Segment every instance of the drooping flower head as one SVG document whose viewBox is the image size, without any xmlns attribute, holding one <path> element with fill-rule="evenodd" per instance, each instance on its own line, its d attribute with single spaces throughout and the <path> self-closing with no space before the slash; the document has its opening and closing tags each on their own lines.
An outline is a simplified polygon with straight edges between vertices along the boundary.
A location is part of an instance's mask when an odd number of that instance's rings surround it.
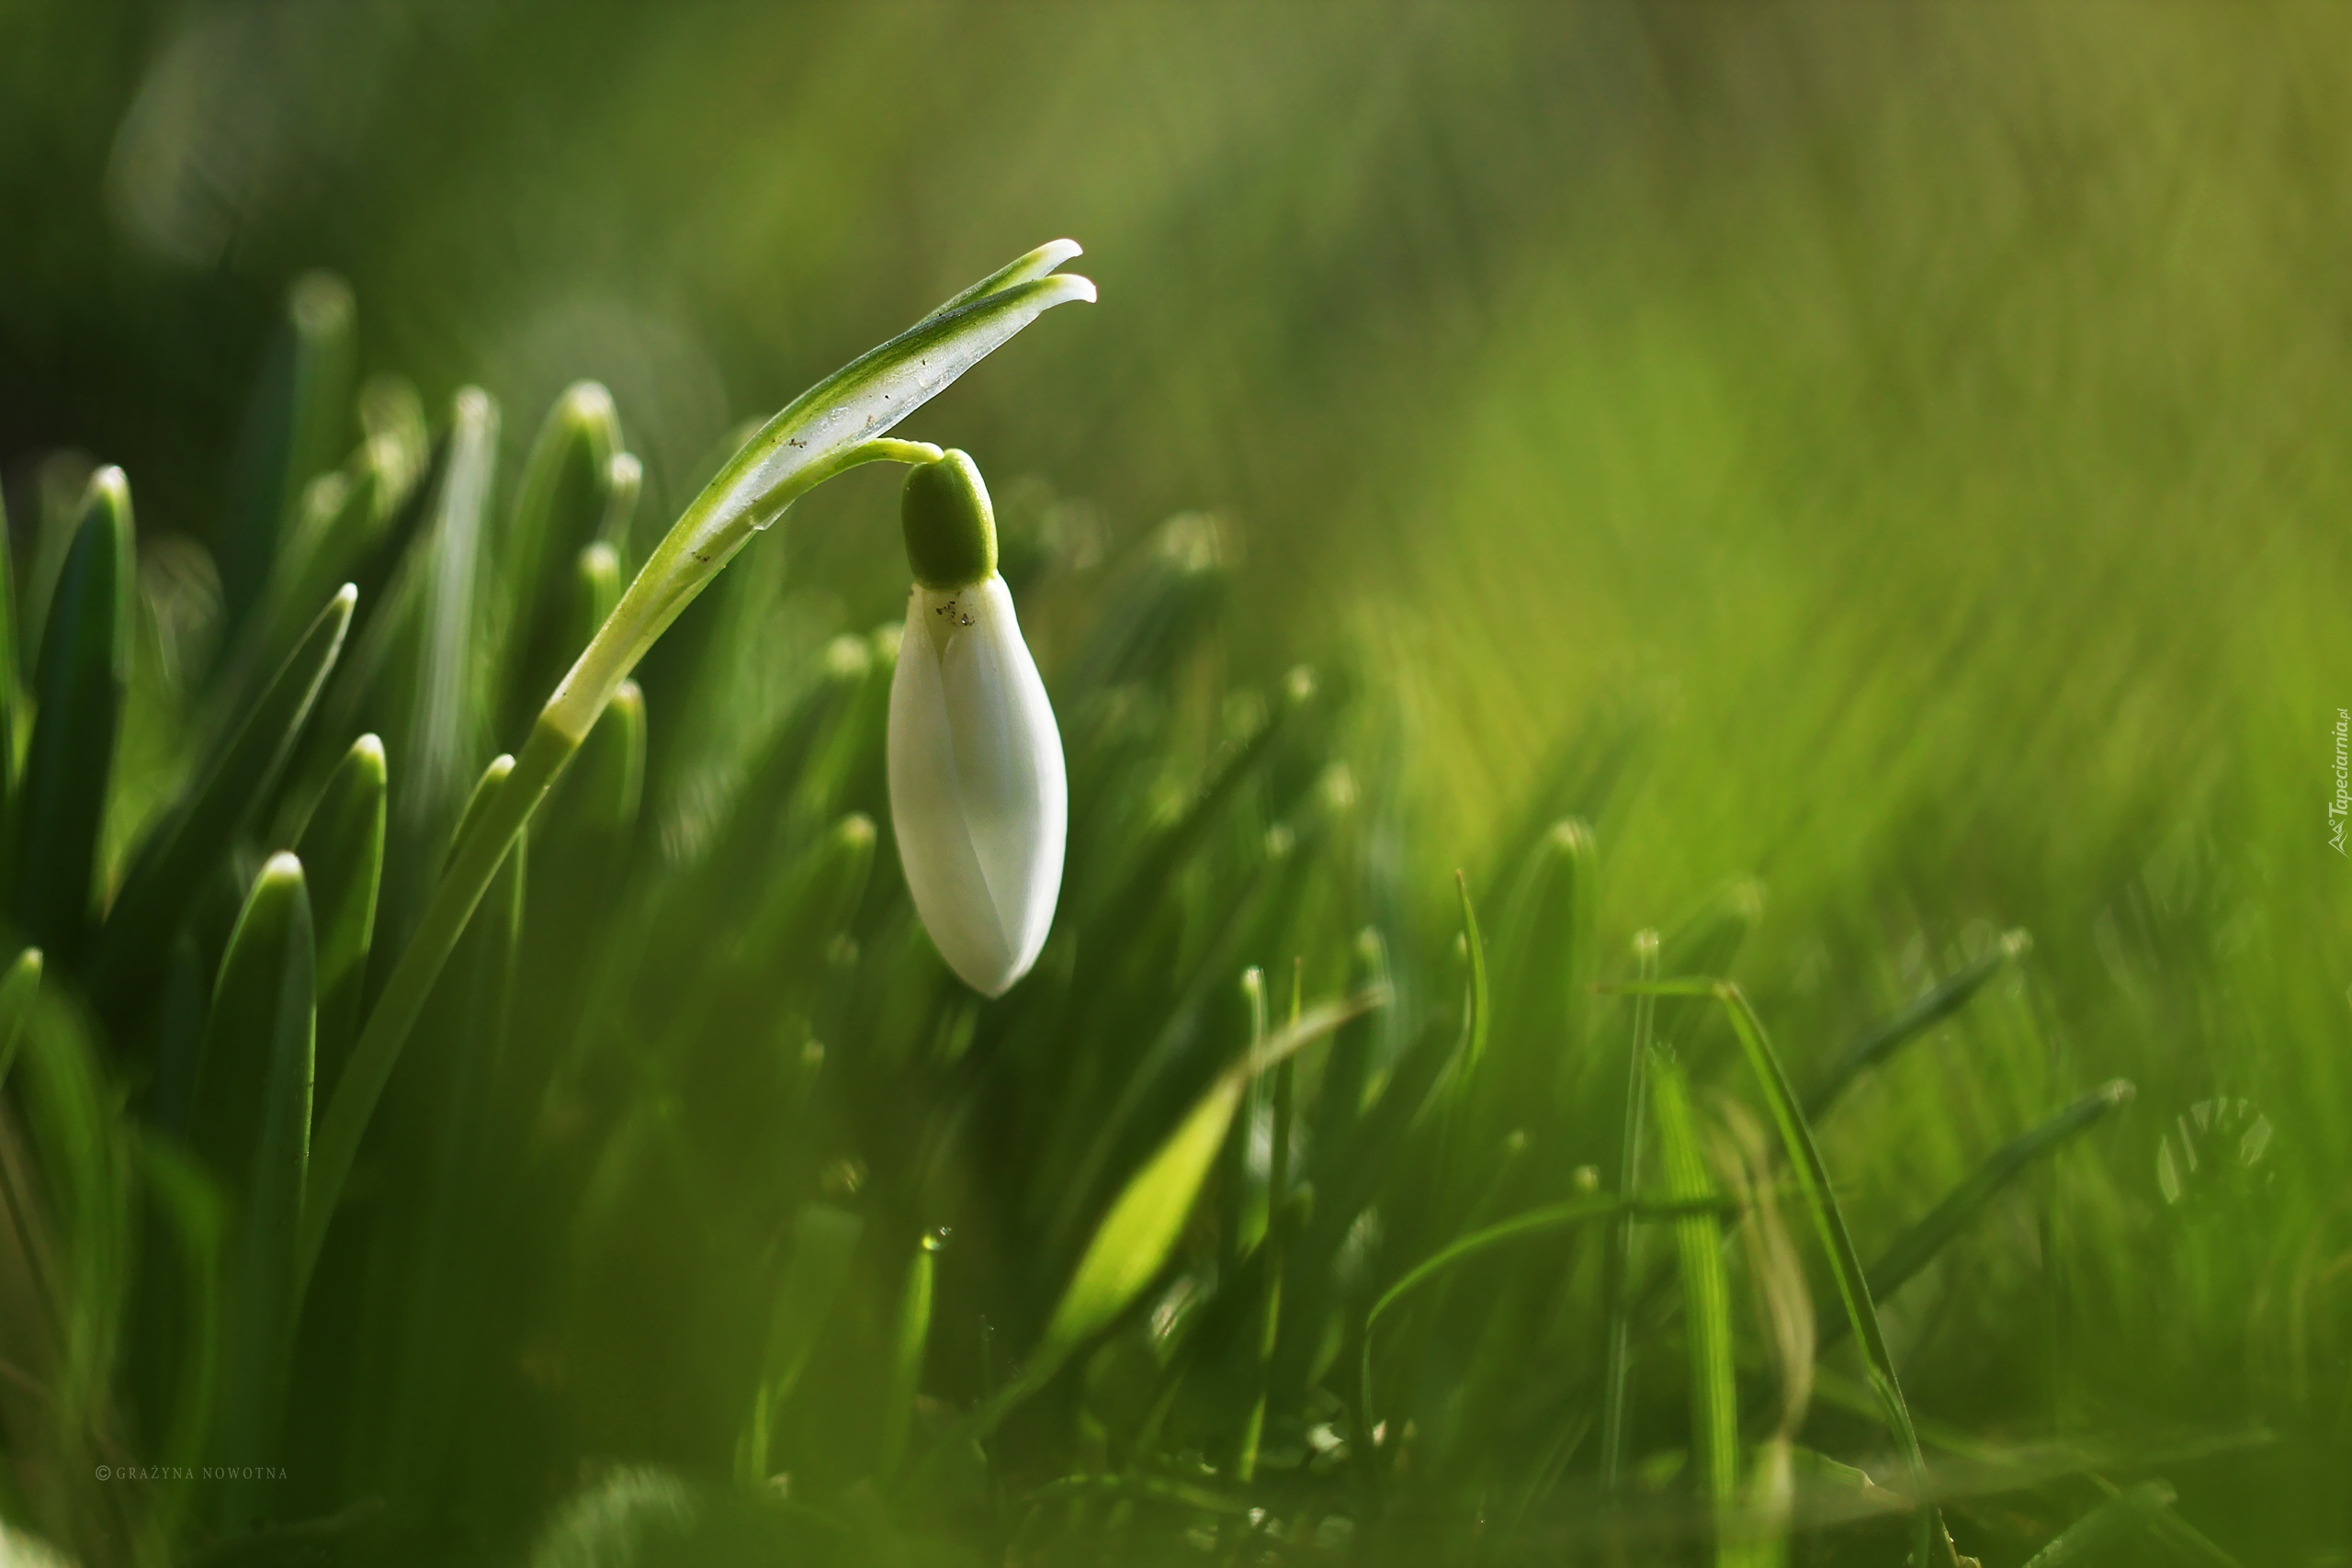
<svg viewBox="0 0 2352 1568">
<path fill-rule="evenodd" d="M 1056 721 L 1041 679 L 1021 634 L 1010 592 L 998 573 L 995 526 L 985 484 L 968 456 L 950 449 L 936 462 L 914 467 L 902 491 L 902 525 L 914 579 L 888 711 L 888 765 L 892 817 L 903 868 L 918 914 L 947 964 L 971 987 L 991 998 L 1001 995 L 1033 966 L 1050 927 L 1063 869 L 1068 808 L 1064 759 Z"/>
</svg>

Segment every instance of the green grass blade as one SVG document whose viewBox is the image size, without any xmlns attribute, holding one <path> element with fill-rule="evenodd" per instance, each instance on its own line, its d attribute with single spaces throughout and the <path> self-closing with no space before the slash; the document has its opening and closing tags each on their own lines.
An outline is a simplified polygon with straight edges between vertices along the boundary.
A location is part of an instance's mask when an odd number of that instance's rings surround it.
<svg viewBox="0 0 2352 1568">
<path fill-rule="evenodd" d="M 1700 1482 L 1713 1518 L 1720 1560 L 1735 1551 L 1729 1528 L 1737 1499 L 1738 1422 L 1729 1294 L 1719 1219 L 1709 1212 L 1674 1221 L 1690 1363 L 1692 1444 Z M 1687 1079 L 1679 1062 L 1663 1050 L 1654 1052 L 1648 1069 L 1666 1190 L 1674 1200 L 1702 1204 L 1717 1197 L 1715 1185 L 1705 1163 Z"/>
<path fill-rule="evenodd" d="M 92 915 L 102 830 L 130 668 L 135 552 L 130 490 L 119 468 L 107 467 L 92 475 L 46 619 L 33 693 L 38 707 L 23 772 L 13 859 L 13 905 L 22 934 L 60 962 L 70 964 L 80 955 Z"/>
<path fill-rule="evenodd" d="M 775 1303 L 752 1414 L 737 1448 L 737 1482 L 750 1488 L 763 1484 L 768 1475 L 769 1441 L 775 1415 L 793 1392 L 816 1348 L 833 1305 L 847 1280 L 865 1227 L 862 1218 L 823 1202 L 803 1204 L 794 1224 L 794 1241 L 789 1261 Z"/>
<path fill-rule="evenodd" d="M 1668 977 L 1715 977 L 1728 976 L 1762 915 L 1764 894 L 1762 883 L 1745 877 L 1722 887 L 1708 901 L 1665 935 L 1661 942 L 1659 974 Z M 1687 1051 L 1696 1032 L 1713 1010 L 1703 998 L 1680 998 L 1661 994 L 1657 1011 L 1656 1037 L 1662 1045 Z"/>
<path fill-rule="evenodd" d="M 317 1081 L 331 1093 L 356 1031 L 373 935 L 386 834 L 387 774 L 384 750 L 376 735 L 361 736 L 332 775 L 297 840 L 296 852 L 306 869 L 318 929 Z"/>
<path fill-rule="evenodd" d="M 309 1155 L 314 1054 L 315 956 L 310 900 L 300 863 L 288 852 L 271 857 L 254 884 L 224 954 L 198 1069 L 190 1144 L 232 1195 L 230 1284 L 218 1436 L 222 1450 L 273 1463 L 285 1397 L 296 1310 L 296 1243 Z M 224 1486 L 217 1501 L 220 1520 L 242 1524 L 261 1511 L 261 1483 L 240 1482 Z"/>
<path fill-rule="evenodd" d="M 1364 1318 L 1360 1343 L 1359 1397 L 1360 1430 L 1370 1431 L 1374 1424 L 1373 1370 L 1374 1332 L 1384 1316 L 1406 1298 L 1462 1263 L 1518 1241 L 1603 1218 L 1628 1213 L 1631 1208 L 1620 1197 L 1596 1196 L 1532 1209 L 1482 1227 L 1458 1238 L 1409 1269 L 1377 1298 Z"/>
<path fill-rule="evenodd" d="M 1259 1247 L 1266 1233 L 1271 1206 L 1267 1182 L 1251 1169 L 1250 1146 L 1267 1110 L 1264 1079 L 1253 1079 L 1246 1090 L 1222 1156 L 1225 1168 L 1217 1185 L 1220 1202 L 1218 1231 L 1223 1269 L 1234 1269 Z M 1254 964 L 1243 972 L 1239 987 L 1250 1021 L 1250 1051 L 1261 1051 L 1269 1032 L 1269 1013 L 1264 972 Z"/>
<path fill-rule="evenodd" d="M 2131 1487 L 2099 1504 L 2031 1557 L 2024 1568 L 2064 1568 L 2091 1562 L 2135 1536 L 2156 1536 L 2158 1517 L 2169 1511 L 2175 1495 L 2172 1487 L 2163 1481 L 2148 1481 Z"/>
<path fill-rule="evenodd" d="M 119 1018 L 143 977 L 159 968 L 173 932 L 200 893 L 206 879 L 268 800 L 340 653 L 356 603 L 356 590 L 347 583 L 328 604 L 244 718 L 207 774 L 175 810 L 131 870 L 101 933 L 96 987 L 102 998 L 125 997 L 106 1010 Z"/>
<path fill-rule="evenodd" d="M 453 400 L 449 448 L 425 560 L 419 615 L 417 682 L 404 732 L 396 732 L 394 751 L 408 777 L 394 803 L 413 799 L 420 826 L 459 790 L 485 726 L 481 633 L 489 502 L 494 479 L 500 418 L 497 403 L 480 389 L 462 388 Z"/>
<path fill-rule="evenodd" d="M 370 1117 L 397 1061 L 405 1032 L 394 1035 L 361 1033 L 319 1121 L 301 1213 L 297 1295 L 305 1290 L 316 1266 L 326 1227 Z M 462 847 L 467 829 L 479 822 L 508 781 L 514 760 L 502 754 L 487 767 L 465 811 L 454 843 Z M 506 860 L 504 843 L 492 869 L 492 878 Z"/>
<path fill-rule="evenodd" d="M 524 465 L 514 508 L 499 550 L 502 587 L 513 621 L 504 689 L 500 694 L 500 734 L 518 734 L 604 615 L 579 627 L 570 602 L 572 588 L 561 573 L 545 570 L 548 561 L 567 561 L 596 541 L 614 507 L 615 459 L 622 456 L 619 421 L 610 392 L 597 382 L 582 381 L 565 389 L 543 422 Z M 617 556 L 613 558 L 612 598 L 603 607 L 608 613 L 618 593 Z"/>
<path fill-rule="evenodd" d="M 2030 938 L 2022 930 L 2006 933 L 1994 948 L 1932 987 L 1894 1015 L 1865 1031 L 1845 1048 L 1806 1095 L 1804 1109 L 1809 1119 L 1819 1120 L 1863 1072 L 1885 1060 L 1905 1043 L 1959 1010 L 2001 970 L 2030 951 Z"/>
<path fill-rule="evenodd" d="M 1624 987 L 1637 994 L 1713 999 L 1722 1006 L 1763 1095 L 1796 1179 L 1813 1214 L 1850 1326 L 1863 1350 L 1870 1381 L 1910 1478 L 1912 1497 L 1919 1503 L 1918 1532 L 1914 1550 L 1914 1568 L 1950 1562 L 1955 1557 L 1936 1509 L 1928 1503 L 1924 1458 L 1861 1263 L 1810 1126 L 1766 1031 L 1740 988 L 1727 981 L 1664 980 Z"/>
<path fill-rule="evenodd" d="M 891 1345 L 888 1383 L 883 1408 L 883 1430 L 878 1449 L 876 1474 L 885 1483 L 896 1474 L 904 1455 L 929 1344 L 937 1252 L 943 1244 L 935 1232 L 922 1235 L 910 1260 L 901 1290 Z"/>
<path fill-rule="evenodd" d="M 1079 1347 L 1124 1313 L 1165 1264 L 1222 1146 L 1245 1089 L 1260 1074 L 1378 1003 L 1377 997 L 1359 996 L 1342 1002 L 1321 1004 L 1267 1039 L 1263 1046 L 1221 1074 L 1125 1184 L 1098 1225 L 1050 1321 L 1038 1352 L 1019 1388 L 1024 1393 L 1039 1385 Z"/>
<path fill-rule="evenodd" d="M 1487 1055 L 1492 1011 L 1487 952 L 1464 873 L 1457 869 L 1455 875 L 1468 969 L 1468 979 L 1463 1038 L 1455 1082 L 1455 1093 L 1467 1097 Z"/>
<path fill-rule="evenodd" d="M 2135 1093 L 2129 1080 L 2116 1079 L 2087 1095 L 2047 1121 L 1999 1147 L 1932 1210 L 1897 1237 L 1866 1270 L 1873 1299 L 1885 1299 L 1911 1279 L 1976 1219 L 1994 1198 L 2026 1169 L 2089 1130 L 2112 1111 L 2130 1102 Z"/>
<path fill-rule="evenodd" d="M 284 319 L 250 405 L 232 482 L 232 500 L 221 554 L 225 623 L 233 631 L 260 602 L 310 479 L 334 464 L 350 419 L 354 355 L 354 306 L 349 288 L 332 275 L 313 272 L 297 280 L 288 292 Z"/>
<path fill-rule="evenodd" d="M 1590 1062 L 1581 1054 L 1593 962 L 1597 897 L 1596 850 L 1590 828 L 1571 818 L 1554 824 L 1531 849 L 1515 880 L 1493 944 L 1495 1042 L 1498 1059 L 1488 1077 L 1480 1121 L 1490 1132 L 1525 1123 L 1548 1097 L 1569 1095 Z"/>
<path fill-rule="evenodd" d="M 39 948 L 26 948 L 17 954 L 0 979 L 0 1089 L 5 1088 L 29 1024 L 43 973 L 43 955 Z"/>
<path fill-rule="evenodd" d="M 187 1472 L 201 1465 L 207 1453 L 218 1391 L 228 1217 L 219 1187 L 166 1139 L 141 1136 L 132 1145 L 142 1187 L 175 1248 L 179 1286 L 170 1300 L 182 1317 L 176 1364 L 169 1402 L 171 1416 L 157 1458 L 162 1464 Z M 166 1486 L 170 1517 L 176 1517 L 189 1498 L 190 1483 Z"/>
<path fill-rule="evenodd" d="M 1627 1424 L 1631 1382 L 1634 1286 L 1633 1278 L 1634 1234 L 1630 1216 L 1623 1216 L 1612 1226 L 1605 1286 L 1608 1305 L 1600 1464 L 1603 1488 L 1614 1493 L 1622 1486 L 1629 1438 Z M 1636 995 L 1621 1138 L 1618 1191 L 1640 1191 L 1644 1134 L 1648 1118 L 1646 1104 L 1647 1071 L 1655 1014 L 1655 998 L 1645 994 Z M 1646 984 L 1656 979 L 1660 944 L 1657 931 L 1645 930 L 1634 939 L 1636 979 Z"/>
<path fill-rule="evenodd" d="M 19 1440 L 67 1471 L 59 1478 L 69 1484 L 90 1476 L 90 1461 L 108 1459 L 121 1436 L 115 1415 L 119 1394 L 115 1378 L 134 1269 L 132 1221 L 123 1125 L 116 1114 L 114 1092 L 78 1010 L 43 995 L 27 1034 L 12 1092 L 32 1157 L 29 1167 L 13 1157 L 13 1137 L 0 1136 L 0 1202 L 6 1202 L 20 1249 L 13 1262 L 26 1264 L 40 1300 L 43 1384 L 36 1418 L 11 1428 L 10 1455 L 19 1454 Z"/>
<path fill-rule="evenodd" d="M 625 682 L 551 794 L 543 823 L 534 831 L 554 853 L 596 863 L 582 869 L 602 873 L 635 829 L 643 801 L 648 739 L 645 700 L 635 682 Z"/>
</svg>

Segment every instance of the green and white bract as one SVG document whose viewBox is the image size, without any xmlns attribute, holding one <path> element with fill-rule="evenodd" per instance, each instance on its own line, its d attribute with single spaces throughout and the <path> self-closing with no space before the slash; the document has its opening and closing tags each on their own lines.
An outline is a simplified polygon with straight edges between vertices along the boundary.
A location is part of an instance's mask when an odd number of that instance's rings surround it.
<svg viewBox="0 0 2352 1568">
<path fill-rule="evenodd" d="M 913 586 L 891 694 L 888 738 L 888 769 L 892 817 L 903 868 L 916 909 L 949 967 L 986 997 L 1000 996 L 1033 966 L 1051 925 L 1063 870 L 1068 808 L 1065 761 L 1054 715 L 1001 577 L 991 574 L 955 590 Z"/>
</svg>

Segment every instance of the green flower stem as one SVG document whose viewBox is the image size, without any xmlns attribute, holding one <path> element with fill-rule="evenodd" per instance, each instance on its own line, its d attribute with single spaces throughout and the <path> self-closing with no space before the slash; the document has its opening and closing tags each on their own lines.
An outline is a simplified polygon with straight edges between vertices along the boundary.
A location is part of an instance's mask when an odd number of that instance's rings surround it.
<svg viewBox="0 0 2352 1568">
<path fill-rule="evenodd" d="M 868 462 L 936 463 L 943 452 L 929 444 L 882 438 L 892 426 L 1054 305 L 1095 298 L 1090 280 L 1053 270 L 1080 252 L 1073 243 L 1059 240 L 1031 253 L 951 299 L 913 326 L 828 378 L 786 406 L 731 458 L 673 525 L 547 703 L 511 770 L 457 842 L 421 920 L 365 1024 L 317 1131 L 300 1217 L 296 1299 L 306 1290 L 362 1136 L 435 982 L 505 854 L 619 687 L 651 645 L 752 535 L 767 527 L 798 497 L 832 477 Z"/>
</svg>

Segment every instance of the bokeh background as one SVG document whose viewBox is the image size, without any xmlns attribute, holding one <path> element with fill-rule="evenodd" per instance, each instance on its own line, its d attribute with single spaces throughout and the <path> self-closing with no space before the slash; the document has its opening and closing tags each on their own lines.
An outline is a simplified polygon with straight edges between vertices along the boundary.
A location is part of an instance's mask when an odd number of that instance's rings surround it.
<svg viewBox="0 0 2352 1568">
<path fill-rule="evenodd" d="M 725 435 L 1006 257 L 1065 232 L 1082 241 L 1102 302 L 1054 316 L 909 428 L 972 451 L 1012 504 L 1056 509 L 1114 553 L 1175 511 L 1216 512 L 1239 547 L 1233 657 L 1264 673 L 1340 647 L 1398 698 L 1432 907 L 1453 863 L 1478 864 L 1567 735 L 1611 713 L 1640 729 L 1639 784 L 1606 829 L 1611 929 L 1669 919 L 1738 875 L 1760 877 L 1770 900 L 1746 976 L 1799 1038 L 1836 1039 L 1860 1021 L 1856 995 L 1900 1000 L 1970 931 L 2030 931 L 2041 1006 L 2082 1080 L 2130 1076 L 2142 1100 L 2099 1152 L 2121 1216 L 2095 1265 L 2129 1314 L 2082 1351 L 2085 1384 L 2160 1383 L 2170 1413 L 2215 1432 L 2278 1419 L 2269 1389 L 2340 1439 L 2351 1416 L 2341 1273 L 2352 1185 L 2349 864 L 2328 847 L 2335 717 L 2352 684 L 2352 22 L 2324 6 L 1902 6 L 156 4 L 0 3 L 0 475 L 21 528 L 41 455 L 72 446 L 130 469 L 145 532 L 211 536 L 243 400 L 289 277 L 323 265 L 355 287 L 363 366 L 412 375 L 434 409 L 469 381 L 501 399 L 514 456 L 559 388 L 586 375 L 611 385 L 647 470 L 647 516 L 674 515 Z M 808 635 L 890 619 L 904 592 L 886 479 L 861 475 L 802 507 L 784 545 Z M 2155 1154 L 2172 1119 L 2218 1097 L 2259 1108 L 2278 1180 L 2222 1225 L 2161 1225 Z M 1956 1066 L 1922 1055 L 1882 1098 L 1881 1135 L 1844 1152 L 1857 1190 L 1933 1190 L 1934 1121 L 1979 1113 Z M 2244 1466 L 2294 1464 L 2292 1444 L 2228 1455 L 2176 1479 L 2215 1507 Z"/>
</svg>

